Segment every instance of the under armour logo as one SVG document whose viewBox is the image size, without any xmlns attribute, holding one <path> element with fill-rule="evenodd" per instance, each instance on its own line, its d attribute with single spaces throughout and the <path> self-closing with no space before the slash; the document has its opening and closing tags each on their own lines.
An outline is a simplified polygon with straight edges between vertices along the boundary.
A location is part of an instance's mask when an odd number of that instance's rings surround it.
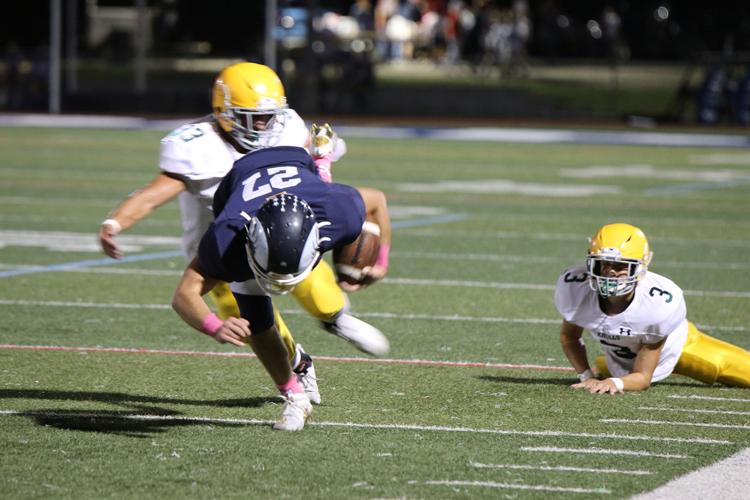
<svg viewBox="0 0 750 500">
<path fill-rule="evenodd" d="M 619 327 L 620 332 L 620 335 L 625 335 L 629 336 L 632 334 L 632 330 L 629 328 L 623 327 Z"/>
</svg>

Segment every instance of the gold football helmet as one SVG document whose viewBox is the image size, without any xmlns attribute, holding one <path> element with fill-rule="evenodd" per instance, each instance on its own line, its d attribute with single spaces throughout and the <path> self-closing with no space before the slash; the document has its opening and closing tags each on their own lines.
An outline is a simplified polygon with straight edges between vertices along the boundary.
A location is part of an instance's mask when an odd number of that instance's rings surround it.
<svg viewBox="0 0 750 500">
<path fill-rule="evenodd" d="M 213 114 L 222 130 L 230 135 L 240 146 L 248 151 L 276 145 L 284 128 L 284 110 L 288 107 L 282 82 L 274 71 L 266 65 L 244 62 L 228 66 L 223 69 L 216 78 L 213 86 L 212 97 Z"/>
<path fill-rule="evenodd" d="M 637 283 L 646 272 L 652 257 L 652 253 L 645 235 L 642 230 L 629 224 L 621 223 L 604 225 L 590 240 L 587 261 L 587 270 L 589 275 L 591 287 L 603 297 L 626 295 L 634 289 Z"/>
</svg>

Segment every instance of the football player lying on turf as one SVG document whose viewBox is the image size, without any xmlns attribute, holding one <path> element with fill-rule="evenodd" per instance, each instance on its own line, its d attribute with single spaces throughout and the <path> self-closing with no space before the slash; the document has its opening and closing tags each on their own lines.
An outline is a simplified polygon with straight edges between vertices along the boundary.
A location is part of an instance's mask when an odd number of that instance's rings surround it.
<svg viewBox="0 0 750 500">
<path fill-rule="evenodd" d="M 270 294 L 289 293 L 312 272 L 325 252 L 353 241 L 361 233 L 366 213 L 373 210 L 357 189 L 342 184 L 326 183 L 317 175 L 314 162 L 304 149 L 293 147 L 275 147 L 250 153 L 238 161 L 216 190 L 213 206 L 216 217 L 200 241 L 197 254 L 185 271 L 173 298 L 173 308 L 187 324 L 221 342 L 228 342 L 238 346 L 249 343 L 285 399 L 281 418 L 274 425 L 275 429 L 293 431 L 302 429 L 311 412 L 310 399 L 293 373 L 285 347 L 276 328 Z M 229 282 L 240 309 L 240 318 L 231 317 L 223 321 L 213 314 L 202 298 L 219 281 Z M 389 350 L 388 340 L 375 328 L 370 327 L 374 334 L 370 340 L 374 351 L 381 354 Z"/>
<path fill-rule="evenodd" d="M 566 269 L 558 279 L 554 299 L 556 307 L 563 318 L 560 339 L 563 351 L 578 374 L 580 382 L 572 385 L 573 389 L 583 389 L 593 393 L 614 393 L 647 389 L 652 383 L 665 379 L 673 372 L 710 384 L 717 382 L 733 387 L 750 387 L 750 352 L 702 333 L 686 318 L 686 306 L 682 291 L 672 280 L 647 270 L 652 256 L 645 234 L 640 229 L 628 224 L 616 223 L 603 226 L 590 241 L 586 263 Z M 604 350 L 604 356 L 597 359 L 601 379 L 595 378 L 590 368 L 582 338 L 583 329 L 588 329 Z"/>
<path fill-rule="evenodd" d="M 119 233 L 130 228 L 158 207 L 179 196 L 183 233 L 183 252 L 188 261 L 195 257 L 200 239 L 213 219 L 211 203 L 216 187 L 237 160 L 249 152 L 273 146 L 296 146 L 309 148 L 315 160 L 317 170 L 323 179 L 330 181 L 331 162 L 341 157 L 346 151 L 345 143 L 335 135 L 329 125 L 311 127 L 313 138 L 299 115 L 287 106 L 283 85 L 274 71 L 262 64 L 240 63 L 223 68 L 214 82 L 212 98 L 213 114 L 178 128 L 162 139 L 159 163 L 161 171 L 150 183 L 121 203 L 100 228 L 99 239 L 105 253 L 114 258 L 122 257 L 123 251 L 116 238 Z M 292 292 L 303 308 L 320 321 L 327 330 L 351 342 L 360 349 L 370 354 L 378 354 L 379 339 L 369 326 L 348 313 L 346 296 L 339 287 L 331 267 L 324 261 Z M 315 404 L 320 401 L 312 360 L 296 342 L 277 310 L 276 322 L 295 368 Z M 227 284 L 220 282 L 210 293 L 220 317 L 239 316 L 239 310 Z M 390 221 L 386 211 L 380 210 L 375 215 L 384 232 L 390 237 Z M 380 267 L 372 269 L 374 279 L 383 277 L 388 263 L 387 244 Z M 385 196 L 378 191 L 370 190 L 369 196 Z M 373 334 L 376 342 L 370 346 L 369 339 Z"/>
</svg>

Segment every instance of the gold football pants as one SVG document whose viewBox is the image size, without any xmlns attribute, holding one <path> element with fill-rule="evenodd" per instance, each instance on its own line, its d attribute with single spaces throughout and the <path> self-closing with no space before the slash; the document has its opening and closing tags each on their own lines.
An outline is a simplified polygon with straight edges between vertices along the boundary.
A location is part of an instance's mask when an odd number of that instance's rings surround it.
<svg viewBox="0 0 750 500">
<path fill-rule="evenodd" d="M 329 264 L 322 259 L 306 279 L 297 286 L 292 293 L 306 311 L 320 321 L 329 321 L 344 308 L 346 299 L 344 294 L 337 284 L 335 276 Z M 216 307 L 218 316 L 222 319 L 240 316 L 239 308 L 227 282 L 219 282 L 209 294 Z M 275 321 L 282 339 L 290 354 L 290 360 L 294 359 L 296 352 L 296 342 L 276 307 L 274 306 Z"/>
<path fill-rule="evenodd" d="M 230 317 L 240 317 L 240 313 L 239 308 L 227 282 L 219 282 L 209 294 L 216 307 L 218 316 L 222 319 L 226 319 Z M 288 351 L 291 363 L 294 363 L 294 359 L 296 355 L 296 343 L 290 331 L 284 321 L 275 305 L 273 306 L 275 323 L 280 334 L 282 340 Z"/>
<path fill-rule="evenodd" d="M 321 260 L 306 279 L 296 286 L 292 293 L 304 309 L 311 315 L 321 321 L 329 321 L 345 307 L 347 297 L 338 285 L 332 268 L 325 260 Z"/>
<path fill-rule="evenodd" d="M 720 383 L 728 386 L 750 388 L 750 352 L 739 347 L 712 337 L 699 331 L 692 322 L 688 322 L 688 335 L 680 357 L 672 373 L 683 375 L 708 384 Z M 603 356 L 597 356 L 596 365 L 602 377 L 605 378 L 610 376 Z"/>
<path fill-rule="evenodd" d="M 739 347 L 712 337 L 699 331 L 691 321 L 688 325 L 688 336 L 678 363 L 675 367 L 674 372 L 710 384 L 717 382 L 728 386 L 750 388 L 750 352 Z"/>
</svg>

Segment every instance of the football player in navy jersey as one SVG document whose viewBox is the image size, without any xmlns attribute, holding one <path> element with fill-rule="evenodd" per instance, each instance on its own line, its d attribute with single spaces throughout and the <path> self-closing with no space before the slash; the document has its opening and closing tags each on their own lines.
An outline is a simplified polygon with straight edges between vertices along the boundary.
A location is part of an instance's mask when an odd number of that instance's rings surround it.
<svg viewBox="0 0 750 500">
<path fill-rule="evenodd" d="M 291 146 L 306 148 L 313 158 L 318 173 L 324 181 L 332 182 L 332 165 L 346 153 L 346 144 L 328 125 L 307 127 L 297 112 L 289 107 L 283 85 L 278 75 L 269 66 L 247 62 L 228 65 L 218 74 L 213 83 L 211 105 L 214 113 L 175 129 L 160 141 L 159 172 L 147 186 L 135 192 L 120 204 L 99 227 L 99 240 L 105 254 L 114 258 L 121 258 L 125 249 L 118 240 L 119 233 L 130 229 L 160 206 L 178 197 L 182 223 L 182 249 L 187 262 L 196 256 L 200 239 L 215 216 L 211 209 L 214 193 L 221 180 L 231 169 L 234 162 L 250 152 L 270 147 Z M 366 342 L 368 326 L 349 313 L 349 301 L 345 292 L 353 292 L 367 285 L 337 283 L 336 275 L 326 261 L 322 261 L 293 291 L 294 298 L 325 329 L 369 354 L 374 354 Z M 276 322 L 296 371 L 314 405 L 321 402 L 313 360 L 295 340 L 277 309 Z M 372 282 L 383 278 L 387 272 L 391 239 L 391 228 L 386 209 L 370 214 L 382 230 L 377 263 L 366 272 Z M 239 316 L 239 309 L 227 283 L 221 281 L 209 293 L 219 317 Z M 372 188 L 362 188 L 363 196 L 382 199 L 378 202 L 385 208 L 385 194 Z"/>
<path fill-rule="evenodd" d="M 281 418 L 274 425 L 275 429 L 291 431 L 301 430 L 312 411 L 309 398 L 292 370 L 286 350 L 275 325 L 271 295 L 288 293 L 308 276 L 325 252 L 353 241 L 361 232 L 366 213 L 384 209 L 374 198 L 353 187 L 323 181 L 317 173 L 313 160 L 304 149 L 296 147 L 273 147 L 250 153 L 238 161 L 216 190 L 213 203 L 215 218 L 201 240 L 197 256 L 188 266 L 175 292 L 172 305 L 186 323 L 219 341 L 241 346 L 249 343 L 285 399 Z M 210 309 L 202 297 L 219 281 L 229 282 L 240 309 L 241 316 L 221 320 Z M 383 355 L 390 349 L 387 338 L 373 327 L 361 321 L 363 337 L 349 341 L 366 343 L 370 352 Z"/>
</svg>

